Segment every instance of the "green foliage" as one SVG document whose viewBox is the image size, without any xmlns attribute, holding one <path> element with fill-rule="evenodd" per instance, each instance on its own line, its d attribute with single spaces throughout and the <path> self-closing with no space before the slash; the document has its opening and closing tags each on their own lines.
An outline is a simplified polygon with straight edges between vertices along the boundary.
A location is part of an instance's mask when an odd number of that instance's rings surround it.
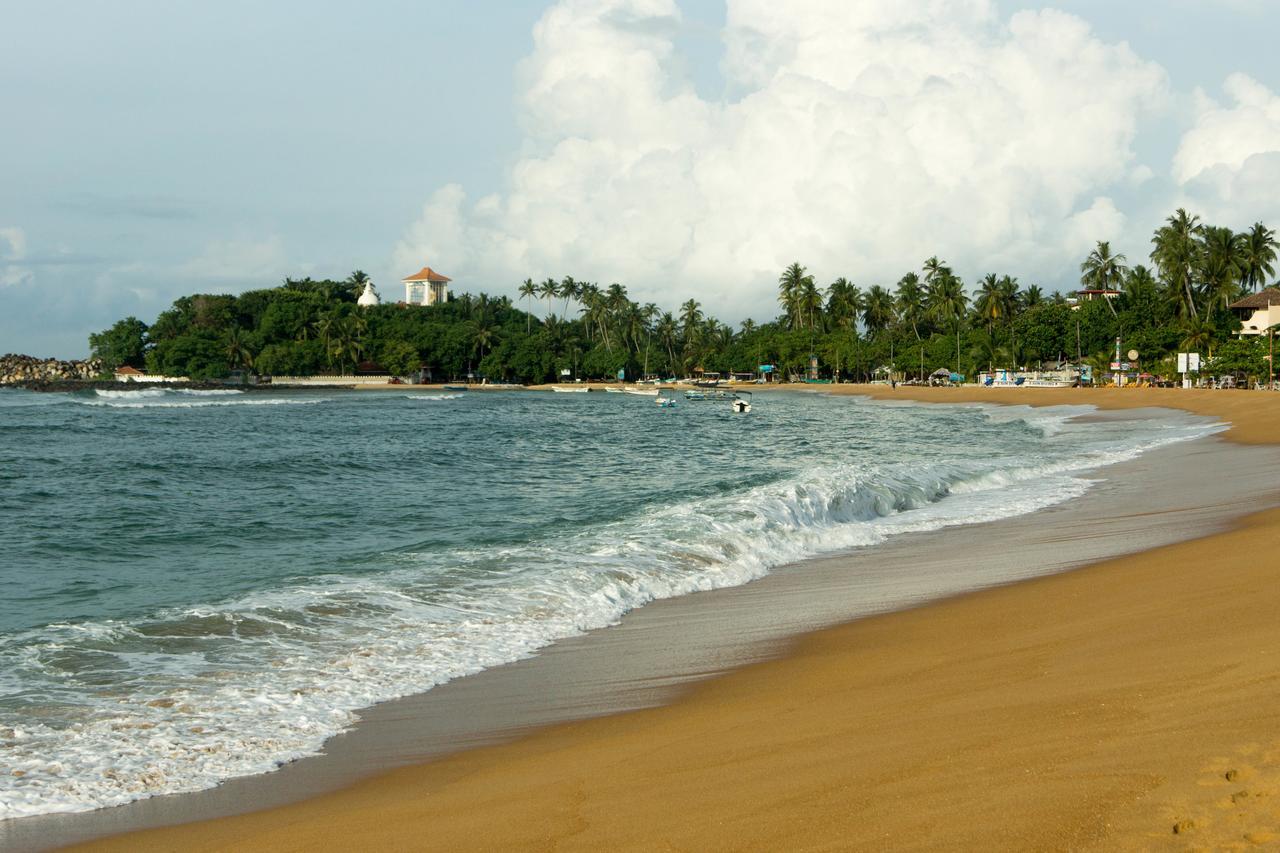
<svg viewBox="0 0 1280 853">
<path fill-rule="evenodd" d="M 99 333 L 90 334 L 89 341 L 92 357 L 101 359 L 107 371 L 126 365 L 141 368 L 145 363 L 146 338 L 148 329 L 147 325 L 131 316 L 117 322 L 110 328 Z"/>
<path fill-rule="evenodd" d="M 752 372 L 761 364 L 775 364 L 780 378 L 805 372 L 811 352 L 818 355 L 823 375 L 865 380 L 889 365 L 899 374 L 922 377 L 941 367 L 970 375 L 990 367 L 1024 367 L 1084 357 L 1106 365 L 1119 335 L 1125 350 L 1138 349 L 1143 366 L 1156 367 L 1182 348 L 1220 357 L 1231 372 L 1258 373 L 1256 344 L 1231 340 L 1239 322 L 1227 306 L 1243 290 L 1262 287 L 1277 265 L 1276 233 L 1258 222 L 1247 234 L 1213 226 L 1179 209 L 1152 235 L 1149 267 L 1130 264 L 1103 239 L 1079 265 L 1083 285 L 1120 291 L 1120 297 L 1071 304 L 1060 293 L 1047 297 L 1038 286 L 1021 287 L 1014 277 L 991 272 L 970 290 L 944 261 L 934 256 L 889 287 L 882 283 L 856 284 L 841 276 L 824 287 L 797 261 L 778 275 L 779 317 L 767 322 L 745 321 L 735 333 L 690 298 L 671 312 L 632 301 L 620 283 L 603 286 L 569 277 L 519 284 L 520 311 L 509 298 L 466 295 L 427 308 L 384 304 L 363 310 L 355 303 L 368 277 L 358 270 L 343 281 L 288 278 L 280 287 L 231 295 L 197 294 L 180 298 L 149 327 L 132 317 L 89 337 L 93 352 L 110 366 L 145 363 L 151 371 L 208 379 L 249 364 L 262 373 L 286 375 L 349 371 L 362 360 L 375 360 L 394 375 L 411 375 L 424 366 L 436 380 L 475 375 L 534 384 L 558 378 L 563 368 L 582 378 L 613 378 L 621 368 L 632 378 L 644 373 L 678 377 L 695 371 Z"/>
</svg>

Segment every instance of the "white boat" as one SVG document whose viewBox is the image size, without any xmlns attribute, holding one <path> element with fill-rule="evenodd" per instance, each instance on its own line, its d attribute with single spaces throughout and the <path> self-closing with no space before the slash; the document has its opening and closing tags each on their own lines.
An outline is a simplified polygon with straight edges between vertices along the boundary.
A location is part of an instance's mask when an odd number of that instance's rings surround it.
<svg viewBox="0 0 1280 853">
<path fill-rule="evenodd" d="M 607 386 L 604 390 L 608 393 L 623 393 L 623 390 L 624 389 L 612 386 Z"/>
<path fill-rule="evenodd" d="M 580 387 L 552 386 L 552 391 L 562 393 L 587 393 L 590 389 L 584 386 Z"/>
<path fill-rule="evenodd" d="M 629 387 L 627 388 L 621 389 L 623 393 L 638 396 L 656 397 L 660 390 L 656 388 L 643 388 Z"/>
<path fill-rule="evenodd" d="M 750 413 L 752 409 L 751 396 L 751 392 L 740 391 L 735 393 L 735 397 L 731 404 L 733 412 L 743 414 Z"/>
</svg>

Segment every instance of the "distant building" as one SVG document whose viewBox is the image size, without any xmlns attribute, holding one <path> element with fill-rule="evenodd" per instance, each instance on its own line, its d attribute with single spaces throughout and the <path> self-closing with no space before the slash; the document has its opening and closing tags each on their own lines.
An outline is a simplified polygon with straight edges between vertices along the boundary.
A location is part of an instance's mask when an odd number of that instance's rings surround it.
<svg viewBox="0 0 1280 853">
<path fill-rule="evenodd" d="M 149 374 L 131 366 L 125 365 L 113 371 L 116 382 L 157 383 L 190 382 L 190 378 L 183 376 L 170 376 L 159 374 Z"/>
<path fill-rule="evenodd" d="M 403 279 L 405 287 L 405 303 L 409 305 L 429 306 L 447 302 L 449 298 L 448 285 L 450 278 L 436 272 L 425 265 L 420 271 Z"/>
<path fill-rule="evenodd" d="M 380 299 L 374 290 L 371 280 L 365 284 L 364 290 L 357 300 L 359 307 L 373 307 L 380 304 Z"/>
<path fill-rule="evenodd" d="M 1242 327 L 1237 334 L 1243 336 L 1263 335 L 1271 327 L 1280 323 L 1280 289 L 1269 287 L 1245 297 L 1228 306 L 1241 321 Z"/>
<path fill-rule="evenodd" d="M 1088 288 L 1079 290 L 1074 293 L 1074 299 L 1071 306 L 1073 310 L 1078 308 L 1080 303 L 1101 299 L 1113 300 L 1117 298 L 1121 295 L 1121 291 L 1112 289 L 1101 289 Z"/>
</svg>

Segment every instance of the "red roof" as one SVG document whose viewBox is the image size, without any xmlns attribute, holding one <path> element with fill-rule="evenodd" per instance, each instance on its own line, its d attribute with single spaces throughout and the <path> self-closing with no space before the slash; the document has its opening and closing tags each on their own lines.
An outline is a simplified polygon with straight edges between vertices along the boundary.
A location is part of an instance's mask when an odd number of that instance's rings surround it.
<svg viewBox="0 0 1280 853">
<path fill-rule="evenodd" d="M 131 366 L 125 365 L 115 370 L 115 374 L 134 375 L 144 375 L 144 372 Z"/>
<path fill-rule="evenodd" d="M 1230 309 L 1256 309 L 1267 308 L 1273 305 L 1280 305 L 1280 290 L 1274 287 L 1268 287 L 1256 293 L 1247 296 L 1229 305 Z"/>
<path fill-rule="evenodd" d="M 430 267 L 424 266 L 420 271 L 403 279 L 404 282 L 419 282 L 423 281 L 434 282 L 450 282 L 451 279 L 434 271 Z"/>
</svg>

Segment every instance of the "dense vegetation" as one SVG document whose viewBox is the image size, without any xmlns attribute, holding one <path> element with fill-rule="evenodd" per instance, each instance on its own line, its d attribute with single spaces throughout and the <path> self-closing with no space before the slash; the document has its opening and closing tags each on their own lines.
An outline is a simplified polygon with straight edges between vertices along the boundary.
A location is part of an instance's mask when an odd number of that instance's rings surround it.
<svg viewBox="0 0 1280 853">
<path fill-rule="evenodd" d="M 373 365 L 406 377 L 426 367 L 437 380 L 473 375 L 529 383 L 553 380 L 564 368 L 581 377 L 687 375 L 696 370 L 749 372 L 769 363 L 786 375 L 802 373 L 811 353 L 818 355 L 823 374 L 863 380 L 891 366 L 909 377 L 942 368 L 969 375 L 993 367 L 1019 367 L 1080 360 L 1105 373 L 1118 334 L 1152 372 L 1172 374 L 1171 353 L 1188 349 L 1211 356 L 1213 372 L 1260 376 L 1267 374 L 1266 340 L 1232 338 L 1238 322 L 1226 307 L 1244 292 L 1258 289 L 1274 276 L 1278 245 L 1273 231 L 1260 223 L 1244 234 L 1207 224 L 1179 209 L 1152 235 L 1149 267 L 1129 262 L 1101 241 L 1080 266 L 1082 287 L 1122 292 L 1118 298 L 1082 301 L 1075 311 L 1061 293 L 1047 294 L 1008 275 L 988 274 L 969 292 L 948 265 L 934 256 L 890 288 L 877 284 L 864 290 L 842 277 L 822 288 L 799 262 L 788 267 L 779 278 L 780 315 L 767 323 L 744 320 L 736 330 L 706 314 L 694 298 L 673 312 L 633 302 L 620 283 L 602 287 L 572 278 L 522 283 L 517 307 L 509 297 L 460 295 L 439 306 L 409 308 L 391 303 L 363 310 L 355 302 L 368 277 L 358 270 L 344 281 L 288 280 L 280 287 L 231 295 L 194 295 L 181 298 L 149 326 L 131 317 L 90 338 L 91 351 L 110 367 L 129 364 L 157 373 L 210 379 L 240 368 L 280 375 L 339 373 Z"/>
</svg>

